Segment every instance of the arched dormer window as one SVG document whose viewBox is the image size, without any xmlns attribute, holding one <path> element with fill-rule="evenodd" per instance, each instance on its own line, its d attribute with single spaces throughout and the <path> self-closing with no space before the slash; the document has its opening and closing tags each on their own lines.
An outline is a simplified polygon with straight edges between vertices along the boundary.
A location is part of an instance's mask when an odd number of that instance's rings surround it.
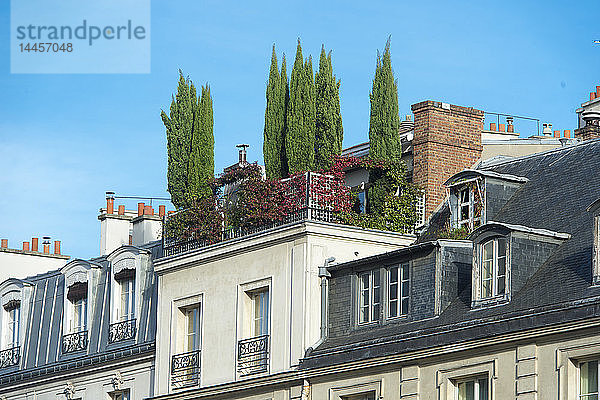
<svg viewBox="0 0 600 400">
<path fill-rule="evenodd" d="M 23 319 L 22 304 L 24 304 L 25 292 L 32 285 L 28 282 L 16 279 L 9 279 L 0 285 L 0 325 L 1 329 L 0 342 L 0 368 L 5 368 L 19 365 L 21 350 L 22 339 L 24 334 L 23 329 Z"/>
<path fill-rule="evenodd" d="M 133 246 L 123 246 L 110 254 L 107 258 L 111 265 L 111 323 L 109 329 L 109 342 L 112 343 L 126 340 L 135 339 L 138 325 L 137 316 L 139 313 L 139 303 L 138 299 L 141 292 L 140 278 L 141 272 L 142 259 L 148 256 L 148 252 Z"/>
<path fill-rule="evenodd" d="M 90 316 L 89 304 L 91 283 L 90 282 L 93 278 L 92 271 L 101 269 L 101 266 L 92 262 L 77 259 L 68 263 L 61 271 L 64 276 L 65 283 L 64 288 L 64 315 L 63 326 L 62 349 L 63 354 L 87 350 L 89 340 L 88 335 Z"/>
</svg>

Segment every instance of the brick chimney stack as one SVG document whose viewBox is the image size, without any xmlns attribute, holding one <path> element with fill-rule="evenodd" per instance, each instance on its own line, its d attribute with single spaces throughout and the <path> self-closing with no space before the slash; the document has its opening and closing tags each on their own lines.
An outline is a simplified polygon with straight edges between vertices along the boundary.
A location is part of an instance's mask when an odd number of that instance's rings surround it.
<svg viewBox="0 0 600 400">
<path fill-rule="evenodd" d="M 413 165 L 413 182 L 425 190 L 425 212 L 427 217 L 445 200 L 446 192 L 443 183 L 451 176 L 466 168 L 470 168 L 480 159 L 482 152 L 482 143 L 481 138 L 484 120 L 484 112 L 476 109 L 432 101 L 424 101 L 411 106 L 414 116 Z"/>
</svg>

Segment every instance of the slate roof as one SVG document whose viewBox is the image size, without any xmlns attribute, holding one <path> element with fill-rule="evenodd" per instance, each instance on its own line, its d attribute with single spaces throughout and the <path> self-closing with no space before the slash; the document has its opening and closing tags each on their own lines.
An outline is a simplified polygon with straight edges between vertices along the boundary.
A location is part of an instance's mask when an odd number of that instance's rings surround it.
<svg viewBox="0 0 600 400">
<path fill-rule="evenodd" d="M 482 168 L 486 172 L 524 177 L 528 180 L 492 219 L 498 222 L 571 234 L 571 238 L 563 242 L 517 293 L 513 293 L 509 303 L 494 307 L 471 309 L 471 287 L 470 282 L 437 318 L 409 323 L 391 324 L 353 332 L 345 336 L 328 338 L 314 350 L 310 348 L 301 364 L 301 369 L 313 368 L 401 353 L 464 341 L 486 338 L 502 334 L 592 318 L 600 316 L 600 287 L 592 285 L 593 214 L 585 209 L 600 197 L 600 138 L 528 156 L 512 159 Z M 432 220 L 430 229 L 421 236 L 420 243 L 435 239 L 444 218 L 448 218 L 448 207 L 444 205 Z"/>
</svg>

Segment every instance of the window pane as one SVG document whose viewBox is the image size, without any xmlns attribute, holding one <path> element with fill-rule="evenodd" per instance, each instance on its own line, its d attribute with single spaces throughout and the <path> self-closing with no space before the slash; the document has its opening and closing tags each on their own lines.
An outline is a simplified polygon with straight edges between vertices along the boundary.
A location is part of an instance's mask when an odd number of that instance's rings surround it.
<svg viewBox="0 0 600 400">
<path fill-rule="evenodd" d="M 506 291 L 505 285 L 505 281 L 506 281 L 504 276 L 499 276 L 498 279 L 497 286 L 498 294 L 500 295 L 505 294 L 505 289 Z"/>
<path fill-rule="evenodd" d="M 593 361 L 580 364 L 580 388 L 582 396 L 589 395 L 596 395 L 591 397 L 581 397 L 584 399 L 598 399 L 598 361 Z"/>
<path fill-rule="evenodd" d="M 461 212 L 460 219 L 463 220 L 468 220 L 469 218 L 469 206 L 467 205 L 463 206 L 461 206 Z"/>
<path fill-rule="evenodd" d="M 498 257 L 505 257 L 506 255 L 506 239 L 497 239 Z"/>
<path fill-rule="evenodd" d="M 483 245 L 483 260 L 485 261 L 494 259 L 493 258 L 493 241 L 489 241 Z"/>
<path fill-rule="evenodd" d="M 390 283 L 390 284 L 399 282 L 398 281 L 398 267 L 392 267 L 389 269 Z"/>
<path fill-rule="evenodd" d="M 479 388 L 479 399 L 477 400 L 488 400 L 489 396 L 488 395 L 488 380 L 486 379 L 480 379 L 478 380 Z"/>
<path fill-rule="evenodd" d="M 408 298 L 403 298 L 402 301 L 402 308 L 401 313 L 404 314 L 408 314 Z"/>
<path fill-rule="evenodd" d="M 461 400 L 475 400 L 474 388 L 474 384 L 473 380 L 468 382 L 462 382 L 458 384 L 458 399 Z"/>
<path fill-rule="evenodd" d="M 492 294 L 492 290 L 491 286 L 492 286 L 492 279 L 482 280 L 482 287 L 481 294 L 482 298 L 490 297 Z"/>
</svg>

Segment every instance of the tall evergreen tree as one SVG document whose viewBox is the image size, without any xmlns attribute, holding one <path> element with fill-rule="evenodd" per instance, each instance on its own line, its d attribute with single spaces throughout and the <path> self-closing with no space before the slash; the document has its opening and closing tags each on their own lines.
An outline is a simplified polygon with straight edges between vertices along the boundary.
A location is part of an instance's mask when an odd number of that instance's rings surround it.
<svg viewBox="0 0 600 400">
<path fill-rule="evenodd" d="M 289 175 L 288 162 L 286 151 L 286 145 L 285 138 L 287 134 L 287 112 L 289 101 L 289 84 L 287 75 L 286 58 L 284 53 L 282 57 L 282 62 L 280 80 L 280 92 L 283 96 L 284 109 L 283 118 L 283 124 L 281 136 L 282 138 L 280 154 L 281 160 L 281 177 L 286 177 Z"/>
<path fill-rule="evenodd" d="M 399 115 L 397 85 L 393 75 L 390 52 L 390 40 L 389 37 L 382 58 L 378 52 L 376 69 L 370 99 L 371 104 L 369 134 L 370 147 L 369 154 L 372 159 L 395 160 L 400 160 L 402 155 L 400 138 L 398 133 L 399 127 Z M 391 190 L 389 181 L 383 176 L 371 173 L 370 178 L 371 186 L 369 193 L 368 212 L 382 213 L 384 208 L 386 194 Z"/>
<path fill-rule="evenodd" d="M 213 115 L 212 100 L 210 92 L 210 87 L 208 85 L 201 87 L 201 95 L 197 102 L 197 106 L 194 116 L 194 125 L 188 174 L 189 195 L 197 197 L 204 197 L 211 194 L 210 182 L 214 176 L 214 147 L 213 124 Z"/>
<path fill-rule="evenodd" d="M 311 57 L 304 63 L 300 41 L 298 40 L 296 56 L 290 79 L 289 94 L 289 100 L 287 110 L 287 127 L 285 139 L 286 156 L 288 161 L 288 169 L 290 173 L 311 170 L 314 166 L 315 130 L 315 91 Z"/>
<path fill-rule="evenodd" d="M 200 102 L 196 95 L 196 89 L 192 82 L 184 77 L 180 69 L 177 92 L 171 103 L 169 115 L 161 109 L 161 118 L 166 128 L 168 161 L 167 178 L 167 189 L 171 196 L 172 203 L 178 208 L 186 207 L 190 198 L 206 193 L 205 180 L 203 185 L 199 183 L 200 170 L 204 170 L 204 176 L 212 175 L 214 171 L 214 165 L 212 129 L 212 105 L 210 101 L 210 137 L 205 136 L 205 140 L 197 133 L 203 124 L 199 116 Z M 198 146 L 204 146 L 207 150 L 201 152 Z"/>
<path fill-rule="evenodd" d="M 340 110 L 339 91 L 340 83 L 333 74 L 331 52 L 326 55 L 324 46 L 322 46 L 319 63 L 319 69 L 315 75 L 316 98 L 315 151 L 315 169 L 327 169 L 330 165 L 332 155 L 340 155 L 342 148 L 343 133 L 342 120 Z"/>
<path fill-rule="evenodd" d="M 280 74 L 278 67 L 278 63 L 274 44 L 273 46 L 270 71 L 266 92 L 266 103 L 264 133 L 263 152 L 267 176 L 272 179 L 278 179 L 287 175 L 287 166 L 285 160 L 285 125 L 286 111 L 287 77 L 285 74 L 285 58 L 283 59 L 282 68 L 282 74 Z"/>
<path fill-rule="evenodd" d="M 369 130 L 370 152 L 370 158 L 392 160 L 401 158 L 401 142 L 398 133 L 400 123 L 399 118 L 398 99 L 397 84 L 394 78 L 391 65 L 390 46 L 390 39 L 388 39 L 382 58 L 378 53 L 376 70 L 371 93 L 370 94 L 370 123 Z"/>
</svg>

